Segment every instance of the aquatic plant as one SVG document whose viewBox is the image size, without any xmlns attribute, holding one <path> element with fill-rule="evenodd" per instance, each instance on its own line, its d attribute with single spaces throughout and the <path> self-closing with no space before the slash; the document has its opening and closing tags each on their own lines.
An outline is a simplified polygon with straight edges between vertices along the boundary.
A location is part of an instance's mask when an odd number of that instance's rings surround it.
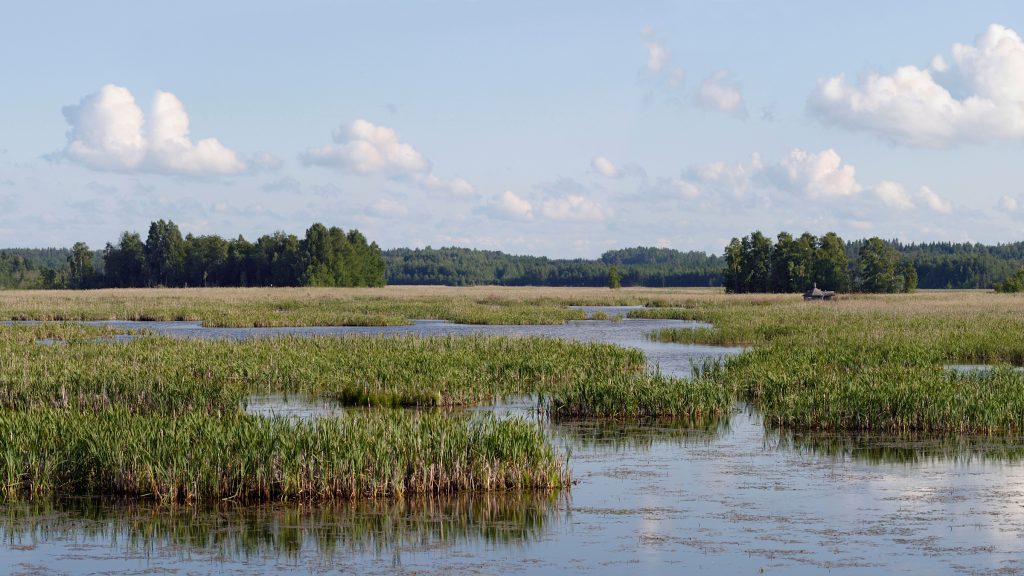
<svg viewBox="0 0 1024 576">
<path fill-rule="evenodd" d="M 76 494 L 100 494 L 150 498 L 164 503 L 224 500 L 247 502 L 373 498 L 475 491 L 550 489 L 567 485 L 569 478 L 564 459 L 555 452 L 536 425 L 517 419 L 387 410 L 359 413 L 340 418 L 320 418 L 309 421 L 241 415 L 226 418 L 199 414 L 176 416 L 140 415 L 121 410 L 94 412 L 42 409 L 0 412 L 0 495 L 8 500 Z"/>
</svg>

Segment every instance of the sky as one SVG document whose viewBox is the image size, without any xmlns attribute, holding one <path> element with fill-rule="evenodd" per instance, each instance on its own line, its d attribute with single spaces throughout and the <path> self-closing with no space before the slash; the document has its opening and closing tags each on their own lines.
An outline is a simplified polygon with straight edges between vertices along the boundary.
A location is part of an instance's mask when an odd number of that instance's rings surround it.
<svg viewBox="0 0 1024 576">
<path fill-rule="evenodd" d="M 458 246 L 555 257 L 596 257 L 608 249 L 653 246 L 720 253 L 728 240 L 758 229 L 767 234 L 835 231 L 847 239 L 877 236 L 911 242 L 938 241 L 1000 243 L 1024 240 L 1024 5 L 1018 2 L 731 0 L 692 2 L 514 1 L 389 1 L 53 2 L 5 2 L 0 38 L 0 247 L 68 246 L 81 240 L 98 249 L 127 230 L 145 233 L 151 220 L 172 219 L 184 233 L 255 237 L 281 230 L 299 235 L 313 222 L 360 230 L 383 248 Z"/>
</svg>

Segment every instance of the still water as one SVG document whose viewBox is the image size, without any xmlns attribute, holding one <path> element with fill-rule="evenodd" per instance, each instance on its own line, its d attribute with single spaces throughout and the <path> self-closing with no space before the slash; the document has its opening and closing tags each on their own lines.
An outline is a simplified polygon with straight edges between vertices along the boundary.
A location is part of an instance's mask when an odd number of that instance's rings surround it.
<svg viewBox="0 0 1024 576">
<path fill-rule="evenodd" d="M 568 424 L 543 423 L 561 450 L 570 452 L 575 487 L 562 494 L 482 495 L 389 502 L 327 505 L 156 509 L 143 504 L 86 500 L 0 507 L 0 572 L 29 573 L 243 574 L 248 573 L 416 573 L 420 572 L 499 573 L 808 573 L 1024 573 L 1024 442 L 1001 438 L 786 435 L 764 430 L 758 414 L 739 404 L 731 417 L 699 429 L 658 425 L 616 425 L 587 421 Z M 109 323 L 128 328 L 143 328 L 183 337 L 260 337 L 283 333 L 527 334 L 604 341 L 643 349 L 653 366 L 669 374 L 688 374 L 691 364 L 740 352 L 736 349 L 653 343 L 643 335 L 661 327 L 696 325 L 681 321 L 626 320 L 586 320 L 561 326 L 462 326 L 430 321 L 398 328 L 208 329 L 189 323 Z M 304 417 L 343 412 L 343 408 L 272 397 L 251 399 L 248 410 Z M 494 408 L 500 412 L 531 417 L 532 399 L 521 397 Z M 623 313 L 619 308 L 587 312 Z"/>
</svg>

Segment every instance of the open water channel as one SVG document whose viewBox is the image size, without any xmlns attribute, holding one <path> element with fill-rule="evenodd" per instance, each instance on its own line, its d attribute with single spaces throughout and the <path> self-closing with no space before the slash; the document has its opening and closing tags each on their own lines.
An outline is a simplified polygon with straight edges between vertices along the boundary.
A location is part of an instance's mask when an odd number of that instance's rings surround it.
<svg viewBox="0 0 1024 576">
<path fill-rule="evenodd" d="M 0 572 L 32 574 L 73 573 L 201 574 L 294 573 L 636 573 L 833 573 L 1024 574 L 1024 441 L 1001 439 L 807 435 L 793 436 L 765 430 L 757 413 L 739 404 L 731 416 L 703 430 L 584 422 L 564 425 L 543 422 L 561 450 L 569 452 L 575 486 L 561 494 L 484 495 L 353 504 L 157 509 L 145 504 L 88 500 L 0 506 Z M 190 323 L 104 323 L 125 328 L 143 328 L 181 337 L 264 337 L 279 334 L 525 334 L 608 342 L 643 349 L 652 367 L 673 375 L 688 375 L 692 363 L 739 353 L 739 349 L 656 343 L 644 335 L 659 328 L 697 325 L 677 320 L 583 320 L 560 326 L 467 326 L 427 321 L 404 327 L 209 329 Z M 271 397 L 251 399 L 248 410 L 305 417 L 342 412 L 342 408 Z M 532 417 L 530 399 L 518 399 L 490 409 Z M 602 308 L 589 310 L 622 315 L 626 310 Z"/>
</svg>

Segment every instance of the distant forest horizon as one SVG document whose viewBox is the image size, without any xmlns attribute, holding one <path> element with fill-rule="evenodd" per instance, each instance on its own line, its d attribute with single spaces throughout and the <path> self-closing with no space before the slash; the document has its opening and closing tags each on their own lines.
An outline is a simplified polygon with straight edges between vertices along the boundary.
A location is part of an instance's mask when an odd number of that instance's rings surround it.
<svg viewBox="0 0 1024 576">
<path fill-rule="evenodd" d="M 474 285 L 598 287 L 607 285 L 611 268 L 615 268 L 623 287 L 722 287 L 725 283 L 725 246 L 722 254 L 642 246 L 610 250 L 595 258 L 549 258 L 544 256 L 516 255 L 494 250 L 457 247 L 396 248 L 380 250 L 355 231 L 356 242 L 382 257 L 386 272 L 385 279 L 361 282 L 356 285 L 381 285 L 383 280 L 392 285 L 434 285 L 467 286 Z M 894 239 L 883 241 L 899 254 L 900 263 L 916 268 L 919 289 L 991 289 L 1024 268 L 1024 242 L 991 245 L 947 242 L 904 243 Z M 0 289 L 24 288 L 99 287 L 126 285 L 107 282 L 75 283 L 75 265 L 87 247 L 80 243 L 71 248 L 0 248 Z M 301 280 L 308 284 L 345 285 L 339 282 L 309 282 L 300 272 L 294 274 L 295 282 L 275 283 L 268 277 L 234 275 L 230 282 L 188 282 L 185 276 L 173 283 L 160 282 L 130 285 L 235 286 L 294 285 Z M 94 274 L 102 278 L 106 268 L 105 259 L 116 253 L 109 243 L 105 250 L 88 249 Z M 860 250 L 868 239 L 843 241 L 851 270 L 858 265 Z M 295 249 L 300 248 L 297 238 L 277 233 L 251 244 L 254 250 L 268 239 L 278 241 L 294 238 Z M 245 240 L 240 237 L 226 242 L 230 247 Z"/>
</svg>

